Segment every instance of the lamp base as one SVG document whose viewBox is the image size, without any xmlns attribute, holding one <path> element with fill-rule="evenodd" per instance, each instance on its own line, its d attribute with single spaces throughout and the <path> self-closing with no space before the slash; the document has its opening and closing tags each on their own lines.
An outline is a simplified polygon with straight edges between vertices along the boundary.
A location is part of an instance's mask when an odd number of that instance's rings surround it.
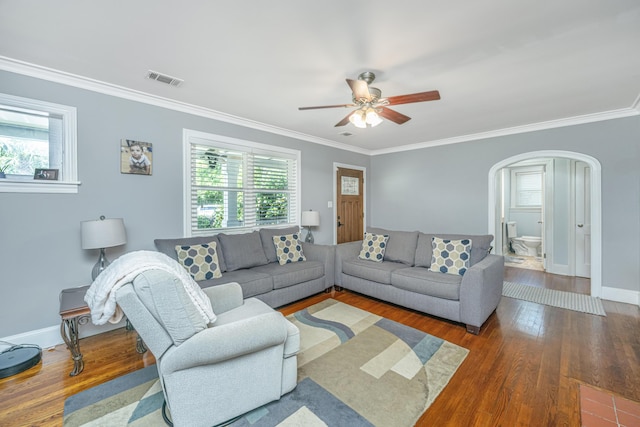
<svg viewBox="0 0 640 427">
<path fill-rule="evenodd" d="M 95 281 L 96 277 L 111 263 L 107 260 L 105 253 L 105 249 L 103 248 L 101 249 L 100 250 L 100 254 L 97 262 L 93 267 L 91 276 L 93 281 Z"/>
<path fill-rule="evenodd" d="M 311 228 L 309 227 L 307 227 L 307 234 L 305 240 L 306 243 L 314 243 L 314 237 L 311 231 Z"/>
</svg>

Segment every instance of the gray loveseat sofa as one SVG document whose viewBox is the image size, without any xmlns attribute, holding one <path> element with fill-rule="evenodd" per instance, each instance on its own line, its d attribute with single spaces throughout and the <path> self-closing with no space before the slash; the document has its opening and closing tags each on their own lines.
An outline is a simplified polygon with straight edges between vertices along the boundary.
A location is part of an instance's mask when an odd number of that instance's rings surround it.
<svg viewBox="0 0 640 427">
<path fill-rule="evenodd" d="M 490 254 L 493 236 L 489 235 L 480 236 L 447 234 L 427 234 L 417 231 L 411 232 L 387 230 L 378 228 L 369 228 L 368 232 L 380 235 L 388 235 L 383 262 L 359 259 L 359 255 L 362 247 L 362 241 L 339 244 L 336 250 L 336 287 L 347 289 L 425 313 L 465 324 L 468 332 L 478 334 L 482 325 L 496 308 L 502 296 L 504 264 L 504 257 Z M 455 240 L 462 239 L 471 239 L 469 267 L 463 275 L 434 272 L 429 269 L 432 259 L 432 237 Z"/>
<path fill-rule="evenodd" d="M 335 247 L 327 245 L 318 245 L 302 242 L 302 250 L 306 260 L 282 265 L 278 262 L 273 236 L 278 236 L 299 233 L 299 228 L 295 226 L 284 228 L 263 228 L 253 232 L 238 234 L 227 234 L 223 233 L 207 236 L 154 240 L 157 249 L 174 259 L 178 260 L 176 245 L 185 246 L 216 243 L 218 260 L 222 277 L 197 281 L 201 288 L 205 288 L 235 281 L 240 284 L 245 298 L 256 297 L 272 307 L 279 307 L 321 292 L 330 290 L 334 283 Z"/>
</svg>

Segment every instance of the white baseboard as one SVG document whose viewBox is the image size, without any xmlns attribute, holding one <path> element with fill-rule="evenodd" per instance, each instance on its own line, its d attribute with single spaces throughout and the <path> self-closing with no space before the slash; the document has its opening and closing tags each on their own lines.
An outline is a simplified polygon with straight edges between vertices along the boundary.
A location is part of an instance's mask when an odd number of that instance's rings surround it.
<svg viewBox="0 0 640 427">
<path fill-rule="evenodd" d="M 56 325 L 11 336 L 0 338 L 0 340 L 14 344 L 33 344 L 37 345 L 43 349 L 48 349 L 64 343 L 60 331 L 60 325 Z M 116 324 L 109 324 L 101 326 L 96 326 L 90 323 L 79 327 L 79 337 L 82 338 L 102 333 L 125 326 L 125 321 L 123 320 Z"/>
<path fill-rule="evenodd" d="M 11 336 L 0 338 L 1 341 L 3 341 L 14 344 L 34 344 L 39 346 L 44 349 L 51 348 L 59 344 L 63 343 L 60 333 L 60 326 L 53 326 L 45 328 Z"/>
<path fill-rule="evenodd" d="M 607 287 L 602 287 L 601 298 L 607 300 L 624 303 L 632 304 L 640 307 L 640 292 L 636 291 L 629 290 L 617 288 Z"/>
</svg>

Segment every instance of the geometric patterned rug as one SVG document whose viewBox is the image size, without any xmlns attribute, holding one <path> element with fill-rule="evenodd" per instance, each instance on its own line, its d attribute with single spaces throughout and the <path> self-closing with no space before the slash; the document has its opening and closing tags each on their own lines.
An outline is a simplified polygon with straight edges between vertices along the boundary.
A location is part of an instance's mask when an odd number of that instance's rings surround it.
<svg viewBox="0 0 640 427">
<path fill-rule="evenodd" d="M 560 291 L 509 282 L 505 281 L 503 288 L 503 296 L 566 309 L 603 316 L 607 316 L 601 300 L 587 295 L 570 292 Z"/>
<path fill-rule="evenodd" d="M 301 350 L 298 355 L 298 384 L 294 390 L 280 399 L 248 413 L 231 425 L 235 427 L 274 426 L 412 426 L 442 391 L 467 355 L 468 350 L 423 332 L 332 299 L 329 299 L 287 317 L 301 330 Z M 162 426 L 161 408 L 164 400 L 154 365 L 71 396 L 65 402 L 63 427 L 88 426 Z"/>
</svg>

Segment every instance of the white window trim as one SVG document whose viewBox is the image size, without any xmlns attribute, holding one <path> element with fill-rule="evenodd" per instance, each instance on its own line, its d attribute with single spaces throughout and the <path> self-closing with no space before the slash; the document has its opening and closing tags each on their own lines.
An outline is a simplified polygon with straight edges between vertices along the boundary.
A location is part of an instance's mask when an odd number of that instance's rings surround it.
<svg viewBox="0 0 640 427">
<path fill-rule="evenodd" d="M 298 165 L 298 173 L 296 179 L 296 197 L 297 201 L 296 214 L 296 224 L 299 225 L 301 214 L 301 173 L 300 169 L 301 161 L 301 150 L 291 149 L 244 140 L 188 129 L 183 129 L 183 232 L 185 237 L 192 237 L 191 210 L 191 181 L 190 177 L 191 159 L 191 143 L 197 143 L 210 144 L 215 141 L 217 147 L 232 148 L 240 146 L 255 151 L 263 150 L 271 153 L 278 152 L 295 157 Z M 214 230 L 210 230 L 212 234 L 223 232 L 228 234 L 239 233 L 243 233 L 251 229 L 270 228 L 271 226 L 257 226 L 253 227 L 229 228 Z M 282 224 L 272 226 L 276 227 L 274 228 L 285 226 Z"/>
<path fill-rule="evenodd" d="M 11 193 L 77 193 L 80 183 L 77 174 L 77 111 L 75 107 L 58 104 L 0 93 L 0 104 L 11 106 L 24 109 L 49 112 L 62 116 L 63 128 L 63 151 L 62 155 L 63 163 L 59 181 L 47 181 L 12 178 L 8 177 L 0 180 L 0 192 Z"/>
</svg>

